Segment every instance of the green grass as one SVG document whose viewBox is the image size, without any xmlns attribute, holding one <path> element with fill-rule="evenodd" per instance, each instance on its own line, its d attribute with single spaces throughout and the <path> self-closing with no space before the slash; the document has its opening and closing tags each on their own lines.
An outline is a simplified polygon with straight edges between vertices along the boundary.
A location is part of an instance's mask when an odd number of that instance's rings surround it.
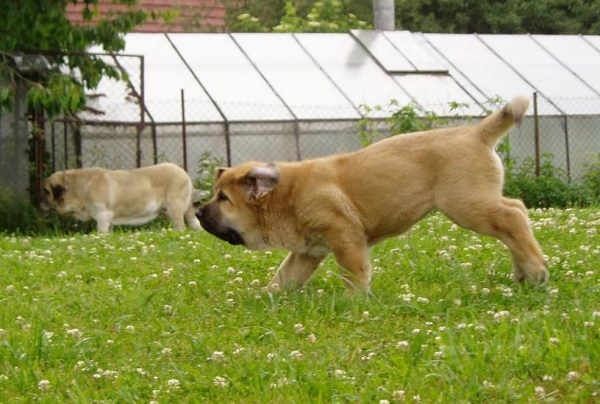
<svg viewBox="0 0 600 404">
<path fill-rule="evenodd" d="M 548 259 L 552 279 L 545 288 L 513 284 L 509 253 L 498 241 L 458 228 L 440 215 L 431 215 L 402 237 L 390 239 L 373 248 L 373 296 L 346 296 L 335 262 L 329 258 L 305 289 L 271 297 L 262 291 L 285 252 L 251 252 L 222 242 L 205 233 L 180 233 L 164 230 L 121 230 L 109 235 L 57 235 L 53 237 L 0 236 L 0 403 L 30 402 L 191 403 L 309 403 L 319 402 L 524 403 L 530 402 L 591 403 L 600 399 L 600 210 L 581 210 L 548 210 L 532 212 L 533 227 Z"/>
</svg>

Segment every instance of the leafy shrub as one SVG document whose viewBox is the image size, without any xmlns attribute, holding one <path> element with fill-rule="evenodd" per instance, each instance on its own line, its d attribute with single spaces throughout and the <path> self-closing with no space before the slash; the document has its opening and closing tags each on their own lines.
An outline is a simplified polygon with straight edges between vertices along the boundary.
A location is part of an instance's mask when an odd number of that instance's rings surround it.
<svg viewBox="0 0 600 404">
<path fill-rule="evenodd" d="M 535 162 L 533 157 L 526 158 L 518 167 L 515 162 L 505 160 L 506 170 L 504 191 L 507 196 L 519 198 L 530 208 L 538 208 L 578 206 L 587 206 L 594 203 L 596 199 L 588 186 L 582 182 L 570 184 L 566 172 L 561 168 L 552 165 L 552 154 L 543 154 L 540 163 L 539 176 L 536 176 L 535 167 Z"/>
<path fill-rule="evenodd" d="M 194 188 L 205 192 L 206 196 L 200 203 L 207 201 L 211 196 L 213 192 L 214 182 L 216 169 L 225 165 L 222 159 L 213 156 L 209 153 L 205 151 L 201 156 L 198 162 L 199 167 L 197 173 L 197 177 L 194 181 Z"/>
<path fill-rule="evenodd" d="M 600 153 L 595 158 L 592 163 L 587 165 L 585 173 L 583 176 L 581 181 L 584 187 L 587 188 L 595 201 L 600 201 Z"/>
<path fill-rule="evenodd" d="M 55 212 L 41 210 L 28 198 L 16 196 L 10 189 L 3 187 L 0 190 L 0 232 L 12 233 L 26 235 L 55 234 L 61 233 L 88 232 L 95 228 L 94 223 L 83 223 L 71 218 L 65 217 L 60 215 Z"/>
</svg>

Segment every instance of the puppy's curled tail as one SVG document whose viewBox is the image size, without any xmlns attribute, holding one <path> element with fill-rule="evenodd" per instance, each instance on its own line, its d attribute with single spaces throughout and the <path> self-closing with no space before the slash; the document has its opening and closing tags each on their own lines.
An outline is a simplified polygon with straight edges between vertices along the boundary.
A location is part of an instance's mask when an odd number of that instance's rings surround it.
<svg viewBox="0 0 600 404">
<path fill-rule="evenodd" d="M 521 123 L 529 105 L 529 101 L 526 96 L 518 95 L 500 110 L 487 117 L 477 124 L 475 128 L 478 135 L 483 141 L 491 147 L 494 147 L 499 138 L 515 125 Z"/>
</svg>

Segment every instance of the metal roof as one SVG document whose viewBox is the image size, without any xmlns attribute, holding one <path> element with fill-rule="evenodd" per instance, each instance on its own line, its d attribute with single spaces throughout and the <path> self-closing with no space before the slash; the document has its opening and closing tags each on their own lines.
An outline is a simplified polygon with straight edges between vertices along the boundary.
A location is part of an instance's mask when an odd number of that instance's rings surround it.
<svg viewBox="0 0 600 404">
<path fill-rule="evenodd" d="M 403 31 L 354 31 L 344 34 L 281 34 L 275 33 L 253 34 L 186 34 L 182 33 L 148 34 L 134 33 L 126 36 L 126 54 L 144 55 L 144 97 L 151 119 L 157 122 L 177 122 L 181 120 L 181 109 L 177 107 L 183 89 L 185 93 L 186 119 L 191 122 L 232 122 L 358 119 L 370 107 L 369 117 L 384 117 L 390 114 L 387 107 L 392 99 L 400 105 L 411 103 L 443 116 L 464 115 L 481 116 L 491 99 L 508 100 L 518 94 L 539 94 L 538 112 L 542 115 L 600 115 L 600 36 L 432 34 Z M 132 121 L 119 116 L 128 106 L 120 91 L 102 101 L 102 106 L 113 105 L 101 119 Z M 139 72 L 129 71 L 131 84 L 139 92 L 142 81 Z M 121 85 L 104 78 L 97 92 L 108 94 L 107 87 Z M 597 100 L 593 102 L 578 102 L 583 98 Z"/>
</svg>

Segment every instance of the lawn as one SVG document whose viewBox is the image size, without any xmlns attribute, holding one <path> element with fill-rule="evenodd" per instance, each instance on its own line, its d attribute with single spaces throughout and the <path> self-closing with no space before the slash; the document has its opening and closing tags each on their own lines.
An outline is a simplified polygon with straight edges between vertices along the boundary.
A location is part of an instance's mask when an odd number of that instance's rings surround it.
<svg viewBox="0 0 600 404">
<path fill-rule="evenodd" d="M 600 402 L 600 211 L 589 209 L 549 210 L 531 211 L 533 228 L 545 252 L 552 279 L 544 288 L 513 284 L 509 251 L 498 241 L 459 228 L 439 214 L 432 214 L 406 234 L 381 243 L 372 250 L 373 273 L 372 296 L 347 296 L 334 261 L 328 258 L 305 289 L 271 296 L 263 291 L 285 252 L 253 252 L 226 244 L 204 232 L 120 229 L 110 235 L 74 234 L 45 237 L 0 236 L 0 402 L 221 403 L 346 403 L 413 403 Z"/>
</svg>

